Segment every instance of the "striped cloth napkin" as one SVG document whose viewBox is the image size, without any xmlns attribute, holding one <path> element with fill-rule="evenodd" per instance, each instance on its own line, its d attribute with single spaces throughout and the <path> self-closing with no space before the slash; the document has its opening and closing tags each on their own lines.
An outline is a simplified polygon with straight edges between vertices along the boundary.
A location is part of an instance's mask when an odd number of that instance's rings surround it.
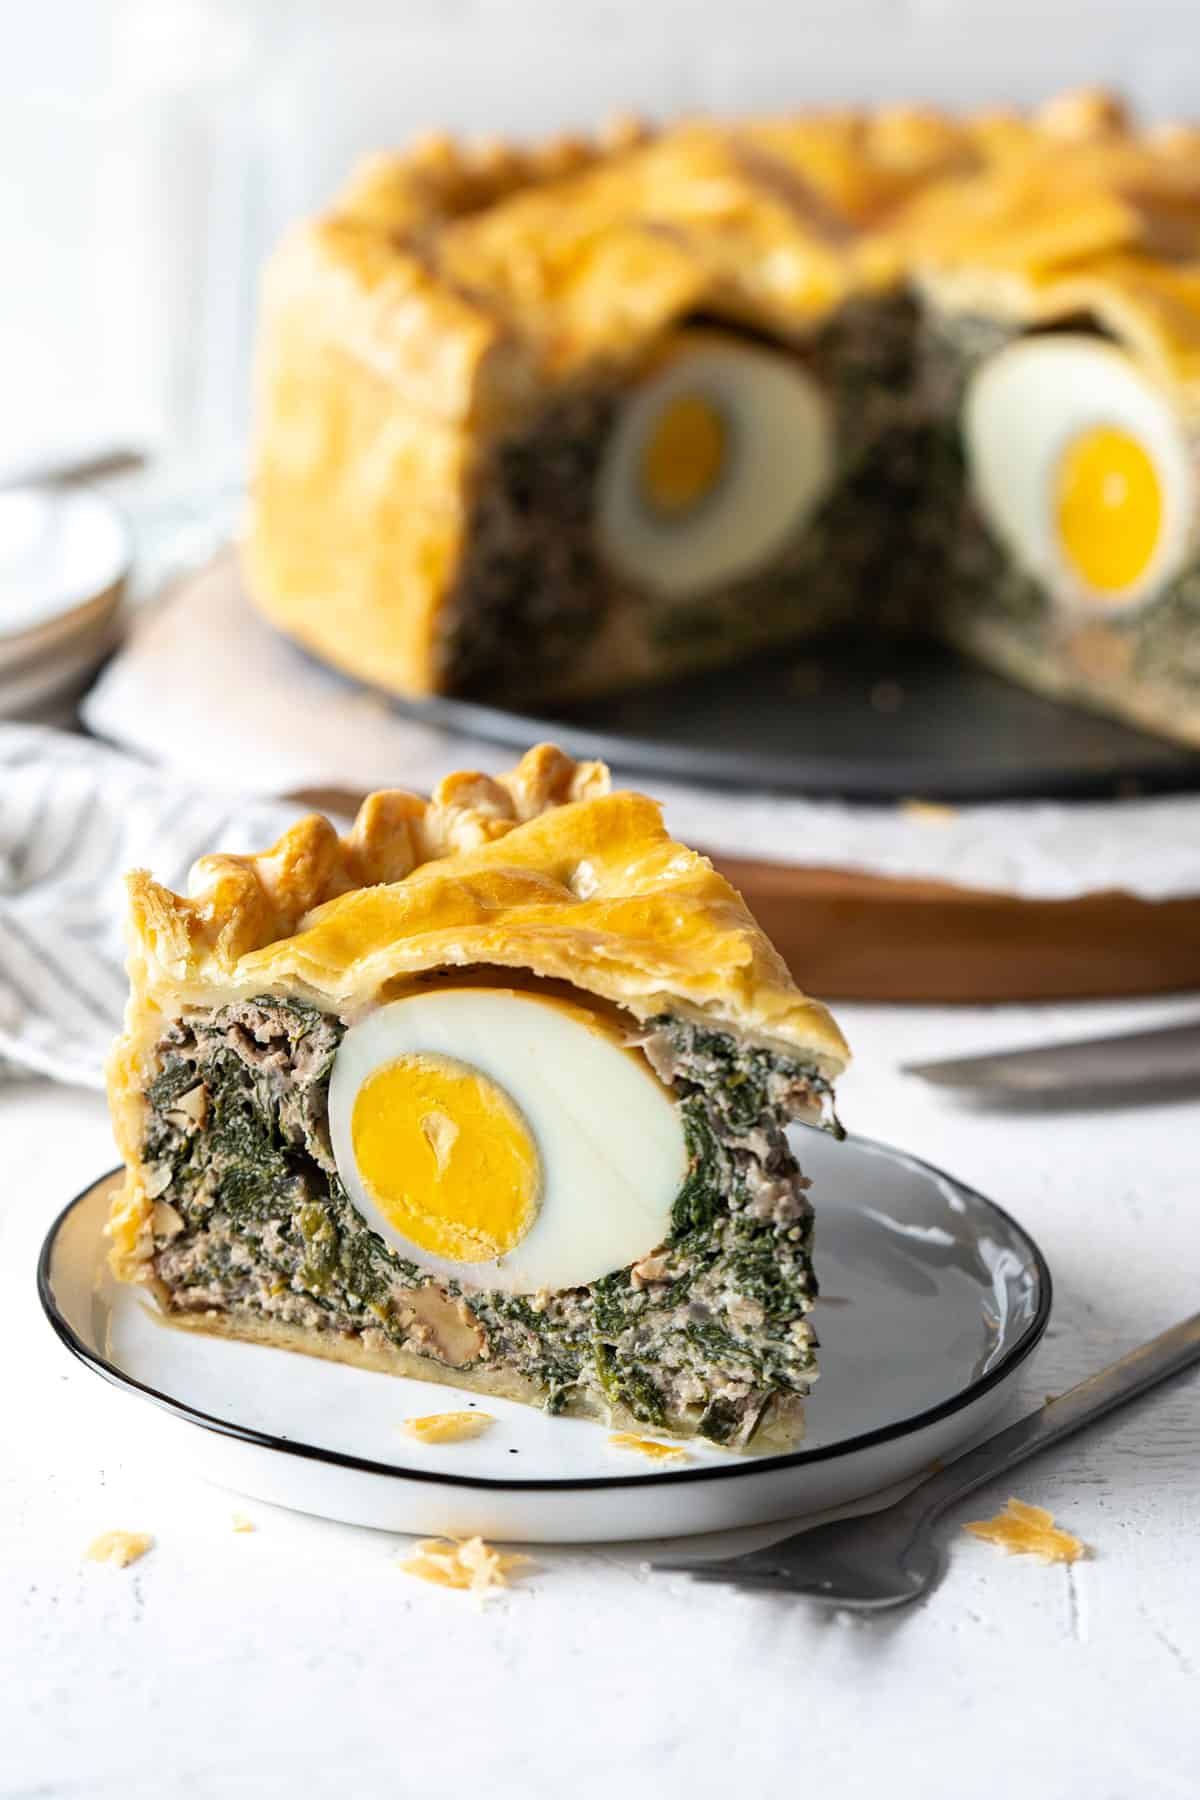
<svg viewBox="0 0 1200 1800">
<path fill-rule="evenodd" d="M 9 1076 L 25 1072 L 99 1089 L 103 1060 L 120 1024 L 126 991 L 122 934 L 124 895 L 121 877 L 129 867 L 147 867 L 169 886 L 185 891 L 188 868 L 199 854 L 215 850 L 242 852 L 265 848 L 306 809 L 296 804 L 255 800 L 183 784 L 92 740 L 35 726 L 0 724 L 0 1071 Z"/>
</svg>

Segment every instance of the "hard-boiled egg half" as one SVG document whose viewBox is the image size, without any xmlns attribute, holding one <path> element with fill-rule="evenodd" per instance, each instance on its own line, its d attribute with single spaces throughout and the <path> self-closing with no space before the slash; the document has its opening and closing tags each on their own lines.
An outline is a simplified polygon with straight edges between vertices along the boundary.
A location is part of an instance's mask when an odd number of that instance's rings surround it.
<svg viewBox="0 0 1200 1800">
<path fill-rule="evenodd" d="M 1196 519 L 1196 479 L 1191 447 L 1169 399 L 1122 349 L 1098 337 L 1068 333 L 1026 337 L 1005 347 L 978 369 L 963 398 L 962 429 L 972 492 L 989 527 L 1020 566 L 1060 602 L 1117 610 L 1153 598 L 1176 576 L 1189 555 Z"/>
<path fill-rule="evenodd" d="M 834 485 L 834 433 L 829 403 L 822 390 L 796 358 L 715 330 L 680 331 L 658 354 L 630 395 L 613 431 L 601 469 L 597 497 L 597 529 L 601 550 L 612 567 L 628 578 L 665 596 L 681 597 L 728 585 L 766 569 L 808 522 Z"/>
<path fill-rule="evenodd" d="M 357 1210 L 395 1252 L 432 1274 L 452 1277 L 466 1287 L 524 1293 L 578 1286 L 633 1263 L 663 1242 L 688 1163 L 680 1118 L 669 1092 L 613 1026 L 585 1006 L 518 990 L 467 987 L 425 992 L 387 1003 L 349 1027 L 338 1050 L 328 1091 L 331 1141 L 338 1172 Z"/>
</svg>

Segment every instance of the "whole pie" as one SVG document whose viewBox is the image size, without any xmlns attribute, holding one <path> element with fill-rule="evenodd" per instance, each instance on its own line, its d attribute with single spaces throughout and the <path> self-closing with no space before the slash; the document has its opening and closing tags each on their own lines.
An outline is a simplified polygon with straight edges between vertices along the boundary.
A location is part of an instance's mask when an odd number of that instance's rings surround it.
<svg viewBox="0 0 1200 1800">
<path fill-rule="evenodd" d="M 541 745 L 498 781 L 467 772 L 447 778 L 429 801 L 399 790 L 371 795 L 346 838 L 320 816 L 303 820 L 262 856 L 202 858 L 184 898 L 139 872 L 129 877 L 131 1000 L 109 1067 L 110 1104 L 127 1174 L 109 1223 L 116 1274 L 146 1285 L 172 1323 L 611 1420 L 747 1448 L 794 1444 L 815 1368 L 809 1186 L 785 1129 L 796 1120 L 835 1127 L 830 1092 L 848 1052 L 827 1010 L 801 993 L 737 894 L 703 857 L 671 840 L 651 799 L 610 789 L 606 770 Z"/>
<path fill-rule="evenodd" d="M 654 134 L 626 124 L 601 143 L 554 143 L 532 151 L 431 140 L 363 167 L 329 215 L 300 229 L 277 253 L 266 282 L 259 357 L 257 449 L 246 570 L 253 598 L 284 631 L 357 676 L 398 693 L 544 699 L 650 681 L 828 629 L 932 631 L 1021 680 L 1200 743 L 1200 130 L 1136 128 L 1110 96 L 1075 93 L 1030 116 L 897 109 L 679 126 Z"/>
</svg>

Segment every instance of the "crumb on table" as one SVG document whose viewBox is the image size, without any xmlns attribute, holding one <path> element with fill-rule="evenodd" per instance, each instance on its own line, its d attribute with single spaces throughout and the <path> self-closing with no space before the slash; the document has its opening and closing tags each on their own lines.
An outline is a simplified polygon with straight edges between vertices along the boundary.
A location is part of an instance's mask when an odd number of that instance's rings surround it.
<svg viewBox="0 0 1200 1800">
<path fill-rule="evenodd" d="M 1010 1498 L 1003 1512 L 992 1519 L 965 1523 L 964 1530 L 1013 1554 L 1033 1555 L 1048 1563 L 1072 1563 L 1088 1555 L 1086 1547 L 1078 1538 L 1056 1526 L 1051 1511 Z"/>
<path fill-rule="evenodd" d="M 232 1516 L 232 1528 L 235 1533 L 253 1533 L 256 1529 L 255 1523 L 246 1515 L 236 1511 Z"/>
<path fill-rule="evenodd" d="M 94 1539 L 85 1552 L 86 1560 L 110 1563 L 119 1568 L 124 1568 L 137 1561 L 153 1547 L 154 1539 L 151 1534 L 118 1530 L 113 1530 L 101 1534 Z"/>
<path fill-rule="evenodd" d="M 422 1580 L 484 1596 L 509 1585 L 508 1577 L 513 1570 L 530 1564 L 532 1559 L 520 1553 L 508 1554 L 498 1551 L 477 1535 L 459 1542 L 447 1539 L 429 1539 L 418 1542 L 413 1556 L 397 1563 L 401 1570 Z"/>
</svg>

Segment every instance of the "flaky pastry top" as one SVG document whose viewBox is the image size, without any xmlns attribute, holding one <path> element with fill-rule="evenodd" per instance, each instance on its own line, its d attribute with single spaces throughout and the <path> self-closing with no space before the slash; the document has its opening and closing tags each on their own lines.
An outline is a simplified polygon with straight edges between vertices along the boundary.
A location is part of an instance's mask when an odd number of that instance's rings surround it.
<svg viewBox="0 0 1200 1800">
<path fill-rule="evenodd" d="M 1178 125 L 1139 130 L 1109 93 L 1061 94 L 1032 115 L 996 110 L 958 117 L 920 106 L 717 122 L 688 120 L 657 132 L 625 119 L 595 139 L 556 139 L 532 148 L 427 136 L 406 153 L 374 157 L 360 167 L 330 214 L 284 246 L 275 284 L 285 293 L 322 287 L 324 324 L 415 408 L 441 419 L 515 426 L 550 386 L 597 366 L 634 362 L 676 321 L 703 313 L 786 338 L 803 338 L 852 297 L 915 280 L 943 304 L 1032 323 L 1086 311 L 1190 395 L 1200 359 L 1200 185 L 1196 129 Z"/>
<path fill-rule="evenodd" d="M 1136 133 L 1110 96 L 1062 96 L 1044 111 L 1041 127 L 997 139 L 985 166 L 926 188 L 896 213 L 864 253 L 907 272 L 941 309 L 997 318 L 1024 328 L 1087 317 L 1127 346 L 1176 397 L 1186 412 L 1200 409 L 1200 139 L 1178 126 Z"/>
<path fill-rule="evenodd" d="M 573 761 L 551 745 L 540 745 L 498 780 L 470 771 L 449 776 L 428 801 L 400 789 L 370 795 L 347 836 L 317 814 L 300 821 L 263 855 L 203 857 L 194 868 L 188 897 L 174 894 L 143 871 L 129 876 L 132 1003 L 164 1016 L 262 994 L 297 996 L 347 1016 L 401 990 L 406 979 L 439 970 L 489 966 L 565 981 L 644 1018 L 679 1007 L 812 1058 L 824 1071 L 835 1075 L 847 1059 L 845 1045 L 826 1008 L 801 993 L 735 890 L 704 857 L 669 838 L 657 803 L 638 793 L 612 792 L 604 764 Z"/>
</svg>

